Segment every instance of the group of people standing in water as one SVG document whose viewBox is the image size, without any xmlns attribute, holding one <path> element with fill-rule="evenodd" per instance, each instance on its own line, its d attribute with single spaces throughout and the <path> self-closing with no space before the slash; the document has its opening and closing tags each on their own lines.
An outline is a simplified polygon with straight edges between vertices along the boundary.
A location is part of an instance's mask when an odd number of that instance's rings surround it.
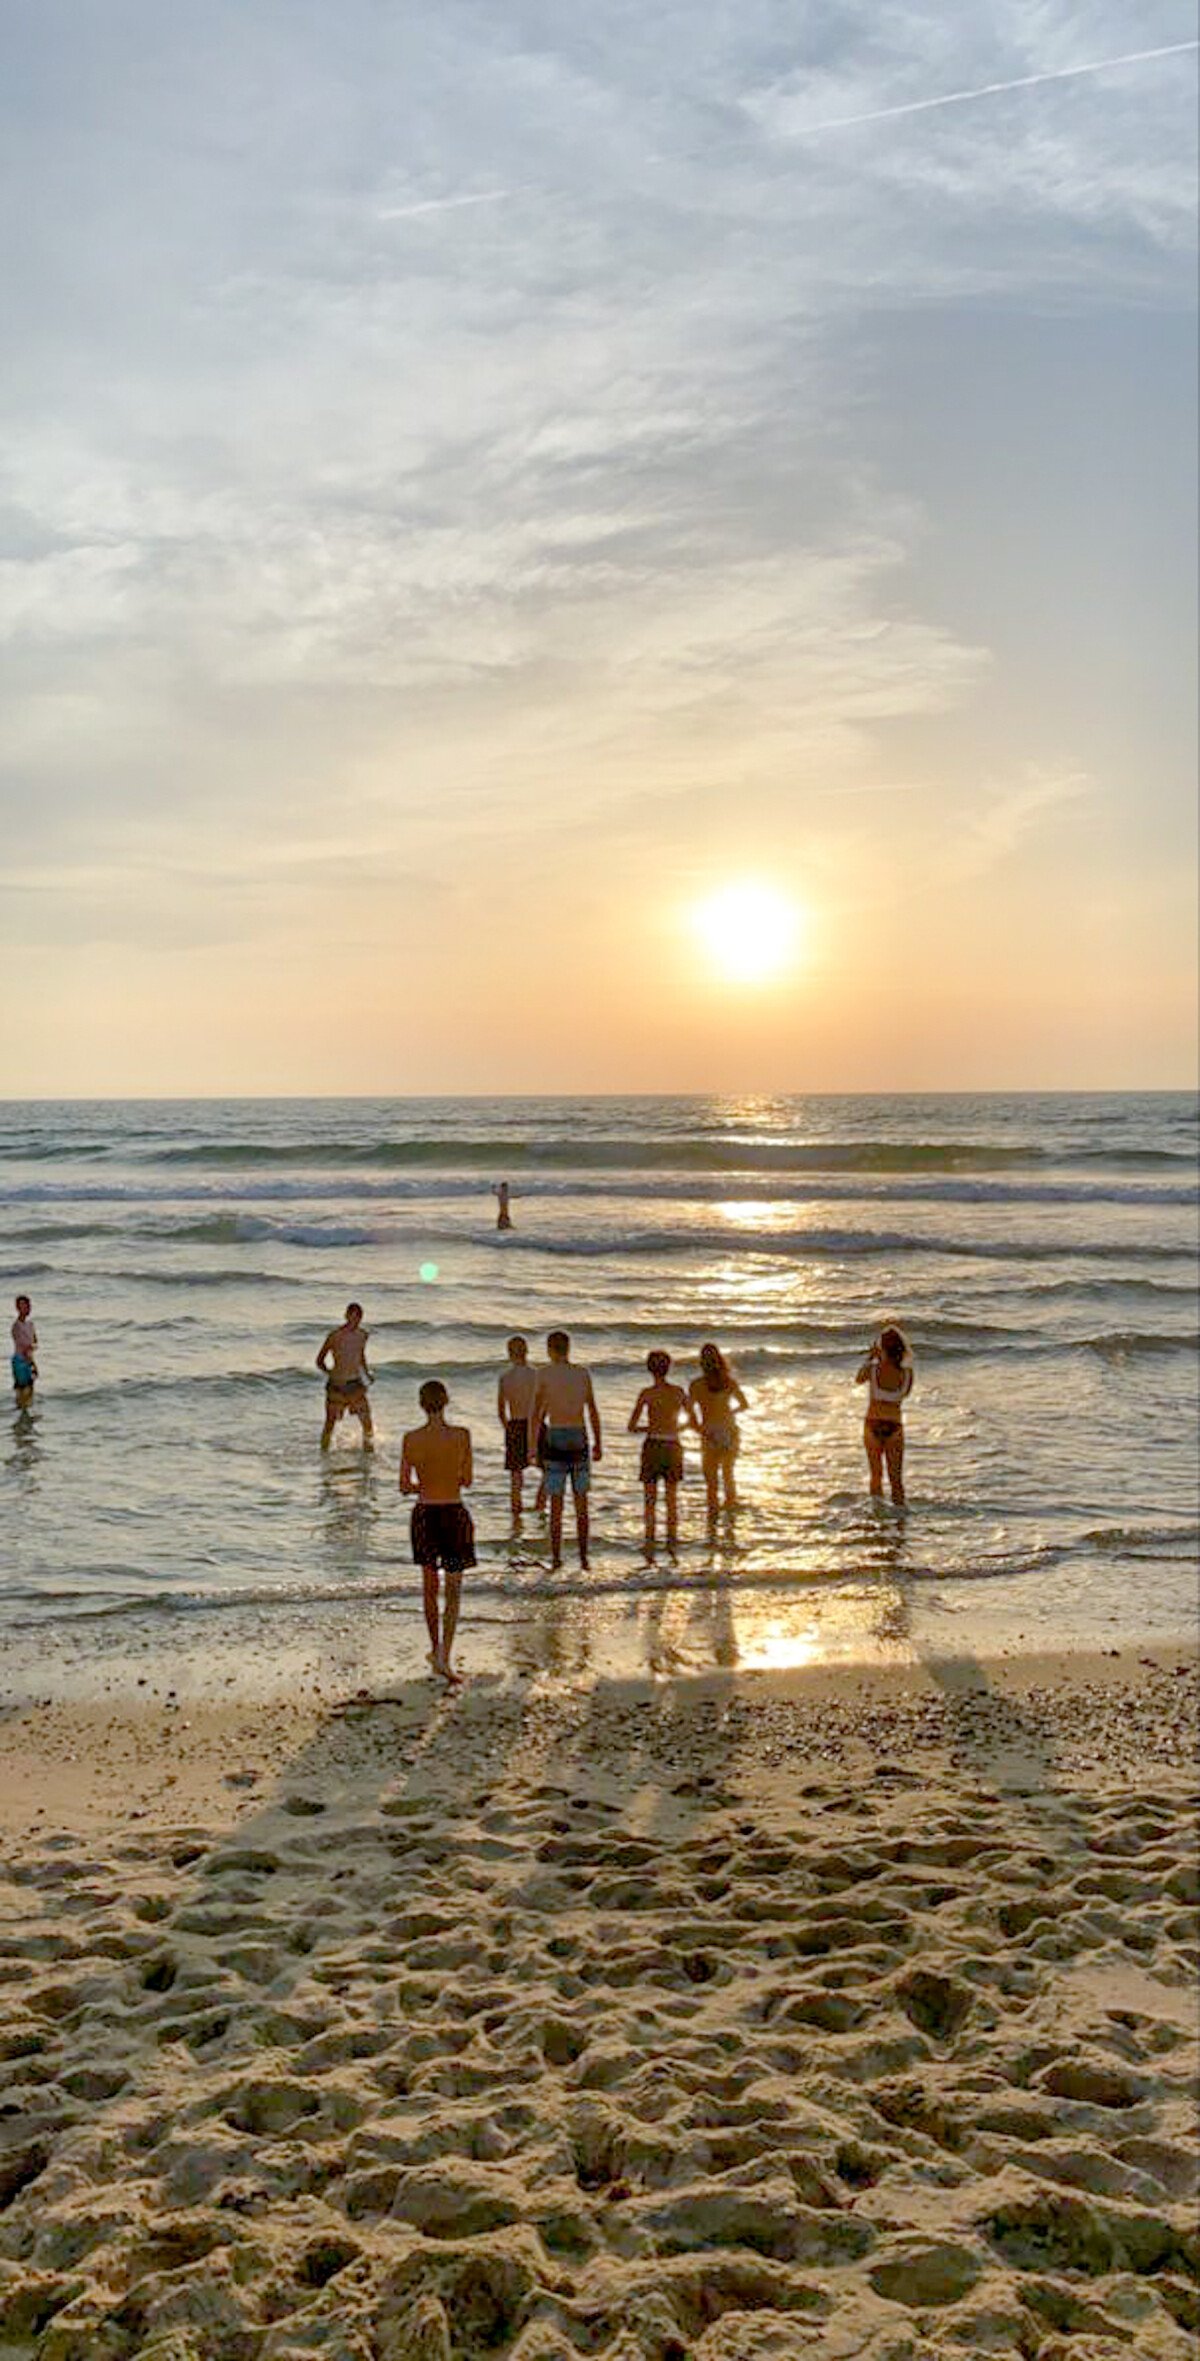
<svg viewBox="0 0 1200 2361">
<path fill-rule="evenodd" d="M 591 1468 L 604 1456 L 601 1417 L 589 1371 L 573 1361 L 567 1331 L 549 1332 L 544 1366 L 532 1365 L 526 1336 L 511 1335 L 496 1394 L 514 1527 L 522 1520 L 526 1477 L 536 1475 L 535 1511 L 548 1511 L 551 1567 L 561 1567 L 566 1493 L 571 1490 L 580 1566 L 588 1568 Z M 700 1348 L 698 1372 L 686 1386 L 671 1379 L 671 1355 L 660 1348 L 647 1355 L 648 1384 L 639 1391 L 626 1430 L 643 1437 L 639 1467 L 647 1554 L 656 1548 L 661 1486 L 666 1548 L 677 1547 L 679 1487 L 684 1475 L 683 1440 L 689 1433 L 698 1436 L 710 1531 L 723 1511 L 737 1505 L 735 1466 L 739 1444 L 738 1415 L 748 1400 L 720 1347 L 709 1341 Z M 448 1421 L 449 1394 L 441 1379 L 431 1378 L 418 1388 L 425 1423 L 404 1435 L 399 1476 L 400 1493 L 414 1498 L 411 1528 L 412 1559 L 421 1569 L 432 1665 L 448 1680 L 464 1572 L 476 1563 L 473 1521 L 462 1496 L 474 1481 L 471 1431 Z M 864 1433 L 872 1496 L 882 1495 L 885 1472 L 894 1503 L 903 1505 L 903 1405 L 914 1383 L 912 1356 L 902 1332 L 893 1325 L 883 1327 L 858 1368 L 856 1382 L 868 1388 Z M 366 1448 L 374 1447 L 362 1306 L 354 1302 L 320 1346 L 316 1364 L 326 1376 L 326 1411 L 321 1443 L 327 1449 L 337 1421 L 347 1413 L 360 1421 Z"/>
<path fill-rule="evenodd" d="M 601 1420 L 590 1373 L 571 1359 L 570 1336 L 557 1328 L 546 1337 L 546 1361 L 534 1367 L 525 1335 L 511 1335 L 496 1395 L 514 1526 L 521 1522 L 526 1476 L 536 1474 L 535 1510 L 548 1512 L 551 1567 L 561 1567 L 566 1493 L 571 1491 L 580 1566 L 588 1568 L 591 1469 L 604 1454 Z M 639 1471 L 647 1555 L 657 1547 L 660 1493 L 667 1551 L 677 1547 L 679 1488 L 684 1476 L 684 1439 L 698 1438 L 710 1532 L 723 1511 L 737 1506 L 735 1468 L 739 1445 L 738 1415 L 748 1400 L 725 1355 L 713 1341 L 700 1347 L 698 1371 L 685 1386 L 671 1377 L 671 1354 L 658 1348 L 647 1356 L 648 1383 L 640 1388 L 626 1430 L 642 1437 Z M 474 1479 L 470 1430 L 448 1422 L 449 1395 L 443 1381 L 431 1377 L 418 1388 L 424 1423 L 404 1435 L 399 1476 L 400 1492 L 414 1499 L 411 1530 L 413 1560 L 422 1570 L 425 1612 L 435 1670 L 451 1679 L 450 1651 L 457 1625 L 463 1573 L 476 1563 L 473 1522 L 462 1496 Z M 913 1358 L 901 1330 L 885 1325 L 858 1368 L 856 1383 L 868 1388 L 864 1432 L 872 1496 L 882 1496 L 885 1473 L 894 1503 L 903 1505 L 904 1405 L 913 1385 Z M 351 1301 L 341 1322 L 326 1334 L 315 1360 L 326 1381 L 321 1448 L 327 1449 L 342 1416 L 358 1420 L 366 1450 L 375 1447 L 363 1306 Z M 37 1374 L 31 1300 L 20 1295 L 12 1328 L 12 1375 L 19 1416 L 28 1418 Z"/>
</svg>

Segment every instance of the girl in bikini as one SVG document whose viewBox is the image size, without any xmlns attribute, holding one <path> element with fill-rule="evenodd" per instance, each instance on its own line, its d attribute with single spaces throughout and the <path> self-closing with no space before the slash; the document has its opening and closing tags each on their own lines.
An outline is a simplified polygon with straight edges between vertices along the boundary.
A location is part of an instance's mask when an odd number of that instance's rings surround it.
<svg viewBox="0 0 1200 2361">
<path fill-rule="evenodd" d="M 712 1342 L 703 1344 L 700 1353 L 700 1373 L 692 1382 L 688 1392 L 694 1419 L 700 1431 L 702 1464 L 707 1496 L 707 1510 L 710 1523 L 717 1518 L 721 1485 L 726 1509 L 737 1506 L 734 1464 L 739 1445 L 736 1411 L 746 1407 L 746 1398 L 720 1349 Z"/>
<path fill-rule="evenodd" d="M 894 1503 L 904 1505 L 903 1473 L 904 1437 L 902 1406 L 913 1385 L 913 1358 L 905 1338 L 897 1326 L 884 1326 L 858 1371 L 855 1383 L 868 1385 L 868 1403 L 864 1425 L 864 1441 L 869 1464 L 871 1496 L 881 1497 L 885 1465 Z"/>
</svg>

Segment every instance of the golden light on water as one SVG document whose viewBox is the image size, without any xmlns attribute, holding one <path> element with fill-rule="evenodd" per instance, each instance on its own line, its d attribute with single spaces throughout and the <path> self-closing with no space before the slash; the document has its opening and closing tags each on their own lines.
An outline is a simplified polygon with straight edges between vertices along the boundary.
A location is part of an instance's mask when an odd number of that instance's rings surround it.
<svg viewBox="0 0 1200 2361">
<path fill-rule="evenodd" d="M 769 983 L 784 974 L 793 966 L 803 934 L 803 913 L 794 896 L 765 880 L 743 879 L 730 882 L 694 906 L 691 919 L 707 958 L 728 981 L 748 985 Z"/>
</svg>

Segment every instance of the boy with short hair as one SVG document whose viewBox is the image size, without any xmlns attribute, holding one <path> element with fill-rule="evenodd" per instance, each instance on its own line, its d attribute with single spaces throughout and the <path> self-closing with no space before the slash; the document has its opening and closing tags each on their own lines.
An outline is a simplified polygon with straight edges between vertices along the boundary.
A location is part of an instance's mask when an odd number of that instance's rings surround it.
<svg viewBox="0 0 1200 2361">
<path fill-rule="evenodd" d="M 569 1476 L 573 1496 L 581 1568 L 588 1568 L 590 1459 L 598 1462 L 602 1455 L 601 1424 L 589 1372 L 570 1363 L 570 1337 L 558 1329 L 547 1336 L 548 1365 L 538 1371 L 530 1424 L 535 1437 L 543 1418 L 545 1422 L 545 1484 L 548 1497 L 552 1569 L 560 1568 L 565 1490 Z M 589 1456 L 587 1427 L 590 1423 L 593 1448 Z"/>
<path fill-rule="evenodd" d="M 32 1405 L 35 1381 L 38 1373 L 35 1357 L 38 1340 L 31 1316 L 31 1299 L 23 1293 L 15 1298 L 16 1318 L 11 1327 L 12 1348 L 11 1369 L 17 1409 L 27 1411 Z"/>
<path fill-rule="evenodd" d="M 677 1541 L 677 1495 L 684 1470 L 679 1425 L 694 1423 L 686 1389 L 667 1380 L 672 1358 L 662 1349 L 649 1353 L 646 1365 L 652 1381 L 639 1395 L 628 1423 L 628 1432 L 645 1431 L 639 1476 L 644 1490 L 646 1551 L 651 1554 L 655 1546 L 658 1483 L 664 1483 L 667 1549 L 674 1551 Z"/>
<path fill-rule="evenodd" d="M 343 1415 L 352 1415 L 360 1421 L 364 1451 L 373 1450 L 373 1424 L 366 1387 L 373 1381 L 366 1360 L 366 1345 L 369 1333 L 362 1325 L 364 1308 L 355 1301 L 347 1305 L 343 1324 L 328 1332 L 316 1357 L 316 1365 L 326 1376 L 326 1408 L 320 1448 L 325 1451 L 330 1445 L 334 1428 Z"/>
<path fill-rule="evenodd" d="M 499 1378 L 497 1403 L 498 1415 L 504 1431 L 505 1465 L 510 1477 L 511 1507 L 514 1524 L 520 1519 L 523 1505 L 523 1476 L 534 1455 L 529 1421 L 537 1385 L 537 1372 L 528 1364 L 528 1340 L 518 1333 L 507 1340 L 508 1365 Z"/>
<path fill-rule="evenodd" d="M 411 1520 L 412 1554 L 423 1573 L 423 1599 L 433 1670 L 449 1682 L 455 1679 L 449 1655 L 458 1623 L 463 1571 L 476 1564 L 473 1521 L 460 1495 L 474 1480 L 470 1430 L 447 1423 L 448 1392 L 441 1380 L 432 1379 L 420 1385 L 418 1400 L 427 1417 L 425 1425 L 404 1435 L 399 1480 L 401 1494 L 418 1496 Z M 439 1634 L 438 1568 L 444 1573 L 444 1600 Z"/>
</svg>

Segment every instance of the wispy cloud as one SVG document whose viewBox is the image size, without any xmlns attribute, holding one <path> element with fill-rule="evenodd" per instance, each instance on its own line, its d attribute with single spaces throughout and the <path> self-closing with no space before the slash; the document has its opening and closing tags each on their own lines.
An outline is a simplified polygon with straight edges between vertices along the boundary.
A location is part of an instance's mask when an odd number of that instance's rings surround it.
<svg viewBox="0 0 1200 2361">
<path fill-rule="evenodd" d="M 1200 51 L 1200 40 L 1190 39 L 998 80 L 891 105 L 876 106 L 866 111 L 815 120 L 789 120 L 786 114 L 776 114 L 772 128 L 797 139 L 923 114 L 950 107 L 976 103 L 997 96 L 1036 89 Z"/>
<path fill-rule="evenodd" d="M 412 202 L 380 207 L 376 218 L 385 222 L 397 221 L 500 203 L 511 197 L 514 192 L 505 188 L 418 200 Z"/>
</svg>

